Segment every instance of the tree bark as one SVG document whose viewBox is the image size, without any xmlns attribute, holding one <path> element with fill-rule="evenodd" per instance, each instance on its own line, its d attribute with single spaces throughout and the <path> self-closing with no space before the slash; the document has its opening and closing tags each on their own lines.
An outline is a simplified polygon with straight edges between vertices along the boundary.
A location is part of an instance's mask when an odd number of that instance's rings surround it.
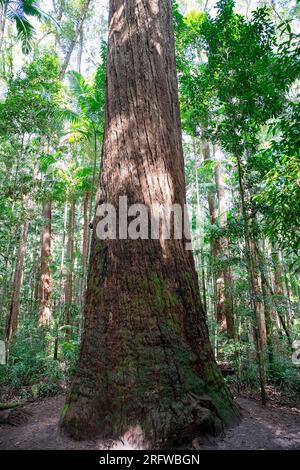
<svg viewBox="0 0 300 470">
<path fill-rule="evenodd" d="M 260 268 L 261 272 L 262 288 L 264 304 L 265 321 L 266 329 L 266 337 L 268 357 L 269 367 L 269 375 L 272 380 L 274 377 L 274 353 L 273 338 L 272 311 L 272 307 L 270 302 L 270 298 L 268 294 L 267 283 L 267 276 L 264 264 L 264 258 L 263 255 L 260 259 Z"/>
<path fill-rule="evenodd" d="M 216 318 L 221 331 L 226 331 L 228 337 L 233 338 L 234 334 L 233 305 L 231 293 L 232 283 L 232 278 L 230 266 L 228 262 L 229 252 L 228 241 L 225 237 L 217 238 L 213 238 L 211 242 L 211 247 L 213 259 L 214 277 L 214 286 L 216 301 Z M 215 225 L 218 214 L 219 226 L 225 229 L 227 222 L 225 199 L 225 189 L 221 174 L 220 164 L 216 161 L 215 170 L 215 179 L 218 201 L 218 212 L 216 215 L 215 199 L 215 195 L 214 191 L 208 191 L 208 204 L 211 224 Z M 202 151 L 204 160 L 208 162 L 211 158 L 211 153 L 209 143 L 206 139 L 202 138 Z M 223 259 L 226 258 L 226 268 L 220 268 L 220 264 L 224 264 Z"/>
<path fill-rule="evenodd" d="M 211 253 L 211 262 L 212 272 L 213 288 L 215 303 L 215 314 L 219 328 L 220 327 L 223 331 L 226 327 L 225 322 L 225 318 L 223 310 L 220 310 L 220 295 L 222 287 L 222 282 L 221 273 L 217 266 L 218 265 L 219 251 L 219 242 L 217 238 L 211 237 L 210 243 Z M 210 221 L 211 225 L 215 225 L 216 221 L 215 195 L 214 191 L 209 190 L 207 196 Z M 204 161 L 210 161 L 211 157 L 209 142 L 205 138 L 201 138 L 201 146 L 203 158 Z"/>
<path fill-rule="evenodd" d="M 93 148 L 93 173 L 91 181 L 91 187 L 89 205 L 89 210 L 88 208 L 89 216 L 89 223 L 93 224 L 92 220 L 93 214 L 95 211 L 95 207 L 97 199 L 98 196 L 95 197 L 95 189 L 97 189 L 96 179 L 97 173 L 98 150 L 98 146 L 97 135 L 96 131 L 94 128 L 93 144 L 94 142 Z M 89 229 L 88 233 L 87 248 L 87 258 L 91 257 L 90 256 L 91 242 L 91 232 Z"/>
<path fill-rule="evenodd" d="M 215 363 L 209 341 L 204 312 L 199 299 L 198 282 L 191 251 L 186 250 L 186 239 L 123 239 L 118 232 L 116 239 L 99 240 L 95 232 L 100 217 L 95 216 L 85 310 L 85 325 L 78 367 L 62 414 L 61 425 L 68 434 L 76 438 L 98 436 L 116 438 L 124 435 L 137 446 L 168 445 L 191 441 L 191 437 L 202 432 L 219 432 L 223 422 L 228 423 L 237 418 L 238 411 Z M 185 182 L 172 25 L 171 1 L 147 0 L 110 0 L 106 116 L 99 203 L 110 203 L 119 210 L 119 196 L 127 196 L 128 206 L 135 203 L 143 204 L 150 209 L 152 203 L 158 202 L 170 207 L 176 202 L 183 208 L 185 201 Z"/>
<path fill-rule="evenodd" d="M 280 265 L 278 268 L 278 259 L 276 258 L 277 254 L 273 252 L 272 256 L 274 269 L 275 271 L 274 275 L 274 279 L 275 293 L 266 275 L 264 281 L 273 301 L 276 310 L 277 318 L 277 326 L 279 327 L 281 326 L 285 333 L 290 347 L 292 345 L 292 340 L 289 328 L 285 319 L 283 311 L 282 312 L 283 307 L 281 302 L 283 294 L 283 287 L 281 279 L 281 270 Z"/>
<path fill-rule="evenodd" d="M 83 301 L 84 293 L 86 288 L 87 266 L 88 256 L 89 222 L 88 211 L 89 213 L 89 192 L 85 192 L 83 202 L 83 221 L 82 254 L 82 276 L 81 297 Z"/>
<path fill-rule="evenodd" d="M 263 316 L 262 311 L 263 307 L 262 298 L 262 290 L 259 285 L 259 273 L 257 255 L 255 242 L 250 224 L 251 206 L 251 196 L 249 192 L 249 189 L 245 183 L 245 171 L 243 162 L 241 156 L 237 153 L 237 162 L 238 168 L 239 186 L 243 219 L 244 223 L 244 231 L 247 267 L 250 284 L 250 290 L 251 304 L 253 312 L 255 340 L 257 358 L 259 373 L 259 377 L 262 405 L 266 405 L 267 398 L 266 389 L 266 373 L 264 351 L 266 329 L 263 323 Z"/>
<path fill-rule="evenodd" d="M 65 283 L 65 316 L 64 321 L 67 326 L 66 331 L 67 337 L 71 337 L 71 328 L 72 318 L 71 313 L 73 297 L 73 279 L 74 257 L 74 236 L 75 214 L 75 202 L 73 199 L 70 204 L 69 214 L 68 229 L 67 251 L 66 255 L 67 259 L 67 271 Z"/>
<path fill-rule="evenodd" d="M 40 279 L 40 299 L 39 322 L 39 326 L 44 327 L 48 326 L 51 321 L 51 290 L 52 280 L 50 266 L 52 258 L 52 229 L 51 225 L 52 219 L 52 206 L 51 202 L 45 202 L 43 205 L 43 211 L 44 225 L 41 237 L 41 256 Z"/>
<path fill-rule="evenodd" d="M 16 334 L 20 307 L 20 294 L 22 285 L 23 277 L 23 270 L 25 254 L 25 249 L 27 237 L 28 227 L 28 221 L 26 218 L 23 223 L 21 237 L 17 257 L 14 279 L 13 286 L 13 290 L 9 314 L 6 331 L 6 340 L 7 342 Z"/>
<path fill-rule="evenodd" d="M 278 254 L 275 250 L 272 254 L 273 263 L 274 271 L 274 280 L 275 294 L 273 291 L 273 297 L 275 302 L 276 308 L 280 323 L 287 336 L 290 345 L 292 345 L 292 341 L 288 325 L 288 321 L 286 321 L 288 316 L 289 304 L 289 296 L 285 297 L 283 281 L 284 279 L 284 275 L 282 267 L 282 263 Z"/>
<path fill-rule="evenodd" d="M 219 239 L 220 254 L 225 260 L 225 265 L 222 271 L 221 284 L 220 288 L 217 285 L 217 309 L 220 313 L 219 318 L 225 317 L 226 321 L 226 331 L 229 338 L 234 338 L 234 319 L 233 310 L 232 287 L 232 273 L 229 261 L 229 245 L 228 240 L 224 235 Z M 219 161 L 216 161 L 215 170 L 215 179 L 218 202 L 218 219 L 220 228 L 226 229 L 227 225 L 227 215 L 225 195 L 225 187 L 222 175 L 221 166 Z"/>
<path fill-rule="evenodd" d="M 80 74 L 81 72 L 81 66 L 83 50 L 84 35 L 83 34 L 83 29 L 82 27 L 79 35 L 79 39 L 77 55 L 77 70 Z"/>
</svg>

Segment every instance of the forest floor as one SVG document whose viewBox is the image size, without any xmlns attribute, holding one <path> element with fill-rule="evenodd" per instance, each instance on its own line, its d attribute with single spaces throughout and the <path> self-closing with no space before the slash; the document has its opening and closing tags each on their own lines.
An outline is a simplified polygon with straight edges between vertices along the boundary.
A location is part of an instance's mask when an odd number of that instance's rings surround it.
<svg viewBox="0 0 300 470">
<path fill-rule="evenodd" d="M 262 407 L 258 401 L 252 398 L 240 397 L 237 400 L 242 410 L 243 419 L 239 425 L 226 430 L 226 436 L 203 443 L 199 440 L 192 441 L 195 449 L 242 449 L 300 449 L 300 410 L 293 408 L 270 404 L 266 407 Z M 7 425 L 0 426 L 0 449 L 64 449 L 75 450 L 92 449 L 96 450 L 113 448 L 114 449 L 125 450 L 130 448 L 126 442 L 120 442 L 112 446 L 110 442 L 103 445 L 103 441 L 95 440 L 79 442 L 71 440 L 59 432 L 58 424 L 60 412 L 64 401 L 64 396 L 57 396 L 36 402 L 26 404 L 22 409 L 22 413 L 27 419 L 15 426 Z"/>
</svg>

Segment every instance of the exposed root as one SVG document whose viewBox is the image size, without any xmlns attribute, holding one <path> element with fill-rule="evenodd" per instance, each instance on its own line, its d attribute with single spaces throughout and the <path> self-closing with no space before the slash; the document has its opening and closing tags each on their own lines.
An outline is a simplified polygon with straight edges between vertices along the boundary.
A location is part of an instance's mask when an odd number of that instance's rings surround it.
<svg viewBox="0 0 300 470">
<path fill-rule="evenodd" d="M 18 426 L 22 424 L 27 421 L 30 415 L 31 414 L 27 411 L 23 409 L 8 409 L 0 412 L 0 425 L 7 425 Z"/>
</svg>

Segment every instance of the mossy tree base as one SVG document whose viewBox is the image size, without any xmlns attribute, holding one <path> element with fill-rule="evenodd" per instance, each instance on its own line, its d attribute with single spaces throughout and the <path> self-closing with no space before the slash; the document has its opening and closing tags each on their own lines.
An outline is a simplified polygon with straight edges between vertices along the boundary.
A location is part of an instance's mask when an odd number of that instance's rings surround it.
<svg viewBox="0 0 300 470">
<path fill-rule="evenodd" d="M 126 290 L 115 287 L 102 292 L 103 305 L 112 305 L 112 298 L 118 299 L 114 304 L 114 310 L 103 310 L 98 306 L 103 315 L 96 315 L 96 309 L 88 313 L 78 369 L 62 414 L 61 426 L 74 439 L 85 439 L 97 436 L 106 439 L 117 439 L 129 433 L 136 444 L 143 447 L 164 446 L 175 446 L 187 443 L 200 434 L 217 434 L 222 432 L 224 424 L 229 424 L 238 418 L 239 413 L 215 363 L 208 340 L 206 323 L 197 294 L 196 278 L 188 273 L 181 273 L 174 278 L 178 289 L 171 288 L 168 281 L 152 271 L 148 277 L 132 278 L 133 268 L 129 274 L 122 270 L 120 282 L 126 281 Z M 194 294 L 194 313 L 188 301 Z"/>
<path fill-rule="evenodd" d="M 110 426 L 106 428 L 99 429 L 99 425 L 100 421 L 95 422 L 93 418 L 87 414 L 83 409 L 81 414 L 68 412 L 68 418 L 64 420 L 64 428 L 71 437 L 75 439 L 90 438 L 94 436 L 102 437 L 104 441 L 107 439 L 116 441 L 126 439 L 133 447 L 140 448 L 174 448 L 184 445 L 190 445 L 195 437 L 204 436 L 216 436 L 224 432 L 224 422 L 220 417 L 214 405 L 208 396 L 196 396 L 191 394 L 180 401 L 170 404 L 169 409 L 153 408 L 141 418 L 127 422 L 116 422 L 113 431 Z M 127 410 L 128 415 L 134 416 L 134 410 Z M 102 419 L 106 422 L 107 418 L 103 415 Z M 238 418 L 238 412 L 235 416 L 236 421 Z"/>
</svg>

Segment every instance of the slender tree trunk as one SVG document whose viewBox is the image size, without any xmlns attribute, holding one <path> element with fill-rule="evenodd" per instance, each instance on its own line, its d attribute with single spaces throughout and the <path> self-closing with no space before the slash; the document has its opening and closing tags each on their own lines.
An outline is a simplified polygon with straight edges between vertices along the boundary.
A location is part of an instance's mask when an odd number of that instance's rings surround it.
<svg viewBox="0 0 300 470">
<path fill-rule="evenodd" d="M 259 331 L 259 335 L 263 350 L 264 350 L 267 344 L 267 332 L 265 316 L 264 300 L 263 291 L 263 286 L 261 270 L 258 256 L 257 255 L 256 241 L 252 240 L 250 243 L 251 247 L 251 251 L 252 261 L 254 269 L 254 274 L 256 282 L 256 299 L 257 307 L 259 315 L 258 318 L 259 322 L 258 327 Z"/>
<path fill-rule="evenodd" d="M 84 36 L 83 32 L 83 28 L 82 27 L 79 36 L 79 40 L 77 56 L 77 70 L 80 74 L 81 72 L 81 67 L 83 48 Z"/>
<path fill-rule="evenodd" d="M 81 296 L 83 297 L 86 286 L 87 263 L 88 257 L 88 245 L 89 223 L 88 211 L 89 205 L 89 192 L 86 192 L 84 196 L 83 205 L 83 231 L 82 254 L 82 285 Z"/>
<path fill-rule="evenodd" d="M 289 279 L 288 274 L 286 268 L 282 259 L 282 255 L 280 255 L 280 257 L 282 264 L 284 274 L 285 288 L 286 296 L 288 301 L 288 305 L 286 319 L 289 326 L 291 325 L 291 320 L 293 315 L 293 311 L 291 299 L 290 290 Z"/>
<path fill-rule="evenodd" d="M 64 226 L 63 230 L 62 243 L 62 247 L 60 265 L 60 273 L 59 294 L 59 299 L 60 307 L 63 303 L 63 287 L 65 259 L 65 246 L 66 238 L 67 226 L 67 222 L 68 208 L 67 203 L 65 203 L 64 212 L 64 222 L 63 220 Z"/>
<path fill-rule="evenodd" d="M 30 289 L 30 310 L 33 312 L 37 310 L 35 309 L 39 309 L 39 305 L 38 301 L 36 304 L 36 296 L 35 298 L 36 290 L 37 283 L 39 287 L 39 277 L 40 268 L 39 264 L 40 258 L 40 247 L 35 246 L 31 253 L 31 257 L 30 262 L 32 267 L 30 281 L 31 288 Z M 39 238 L 38 237 L 39 232 L 38 227 L 36 227 L 34 235 L 35 239 Z"/>
<path fill-rule="evenodd" d="M 222 331 L 226 328 L 225 321 L 225 317 L 220 309 L 220 304 L 219 300 L 222 289 L 222 280 L 220 271 L 218 270 L 219 248 L 219 240 L 215 238 L 211 238 L 211 262 L 213 282 L 214 293 L 215 305 L 215 314 L 219 328 L 220 327 Z M 208 201 L 208 205 L 210 220 L 211 225 L 215 225 L 216 221 L 215 196 L 215 192 L 210 190 L 209 190 L 207 195 Z M 201 143 L 202 153 L 204 161 L 210 161 L 211 158 L 209 142 L 204 138 L 202 138 Z"/>
<path fill-rule="evenodd" d="M 10 241 L 7 246 L 6 254 L 7 264 L 10 257 L 10 259 L 14 260 L 14 253 L 16 240 L 18 237 L 18 233 L 12 236 L 13 227 L 15 227 L 14 221 L 15 221 L 14 213 L 15 211 L 15 202 L 13 198 L 11 210 L 10 227 L 11 225 L 10 235 L 9 237 Z M 15 194 L 17 189 L 17 184 L 19 172 L 20 164 L 22 158 L 24 147 L 24 135 L 22 135 L 21 140 L 21 148 L 20 153 L 17 159 L 14 174 L 10 175 L 13 180 L 12 184 L 13 188 L 13 194 Z M 9 291 L 12 291 L 13 288 L 12 283 L 14 268 L 14 261 L 11 262 L 12 269 L 10 270 L 9 281 L 5 281 L 3 284 L 3 294 L 7 292 L 7 286 Z M 20 230 L 17 228 L 17 232 Z"/>
<path fill-rule="evenodd" d="M 203 253 L 203 249 L 201 249 L 200 257 L 201 261 L 202 271 L 202 291 L 203 303 L 204 311 L 207 315 L 207 307 L 206 282 L 205 263 L 205 261 Z"/>
<path fill-rule="evenodd" d="M 219 318 L 225 317 L 226 321 L 226 330 L 229 338 L 234 338 L 234 322 L 233 307 L 232 288 L 233 284 L 232 279 L 232 273 L 229 261 L 229 246 L 228 239 L 224 236 L 222 236 L 219 241 L 220 255 L 226 260 L 225 265 L 222 271 L 223 277 L 219 276 L 221 285 L 217 287 L 217 312 L 219 312 Z M 227 225 L 227 213 L 225 197 L 225 187 L 222 175 L 221 166 L 219 161 L 216 161 L 215 170 L 215 179 L 218 202 L 218 219 L 220 228 L 226 229 Z"/>
<path fill-rule="evenodd" d="M 61 22 L 65 7 L 65 0 L 58 0 L 56 3 L 56 0 L 52 0 L 53 9 L 56 16 L 56 21 L 59 26 Z"/>
<path fill-rule="evenodd" d="M 241 158 L 238 154 L 237 156 L 239 183 L 243 219 L 244 223 L 244 231 L 246 250 L 246 259 L 250 284 L 251 304 L 253 312 L 256 350 L 259 370 L 259 378 L 262 404 L 265 405 L 267 400 L 266 389 L 266 375 L 264 353 L 264 330 L 262 322 L 262 296 L 259 287 L 257 256 L 251 229 L 249 225 L 250 197 L 248 189 L 245 187 L 244 166 Z"/>
<path fill-rule="evenodd" d="M 122 226 L 115 239 L 100 240 L 96 234 L 99 216 L 95 216 L 85 310 L 85 325 L 78 367 L 62 415 L 61 426 L 72 436 L 79 438 L 98 435 L 104 437 L 117 438 L 125 434 L 130 442 L 135 441 L 137 446 L 190 442 L 191 436 L 203 432 L 218 432 L 222 421 L 230 422 L 237 417 L 238 412 L 213 358 L 203 309 L 199 299 L 198 282 L 191 251 L 186 250 L 186 240 L 168 239 L 124 239 Z M 103 153 L 99 204 L 108 203 L 117 208 L 120 215 L 119 197 L 127 195 L 128 207 L 136 203 L 145 205 L 149 213 L 153 203 L 164 203 L 169 209 L 175 202 L 183 208 L 185 201 L 184 167 L 181 136 L 172 23 L 171 0 L 110 0 L 105 138 Z"/>
<path fill-rule="evenodd" d="M 197 246 L 196 248 L 198 252 L 198 267 L 196 263 L 196 270 L 201 269 L 201 279 L 202 291 L 201 300 L 203 304 L 205 314 L 207 311 L 206 288 L 205 269 L 203 253 L 203 226 L 202 215 L 203 211 L 201 207 L 200 200 L 199 183 L 199 179 L 198 168 L 199 170 L 198 154 L 196 146 L 196 141 L 197 140 L 193 139 L 193 144 L 195 164 L 195 176 L 196 188 L 197 210 Z"/>
<path fill-rule="evenodd" d="M 82 30 L 84 22 L 86 18 L 91 0 L 85 0 L 85 1 L 82 8 L 81 14 L 76 27 L 73 38 L 72 39 L 61 68 L 60 75 L 60 79 L 63 79 L 70 61 L 71 57 L 72 54 L 79 36 Z"/>
<path fill-rule="evenodd" d="M 226 331 L 229 338 L 233 338 L 234 334 L 234 329 L 233 312 L 231 291 L 232 285 L 232 278 L 230 266 L 228 262 L 229 253 L 228 240 L 224 237 L 216 239 L 212 238 L 211 245 L 213 260 L 214 284 L 216 303 L 216 318 L 221 331 Z M 218 200 L 218 216 L 220 227 L 225 228 L 227 223 L 225 199 L 225 189 L 221 175 L 220 163 L 216 163 L 215 170 L 215 178 Z M 208 191 L 208 202 L 210 217 L 210 221 L 212 225 L 216 225 L 216 220 L 215 195 L 214 191 Z M 211 153 L 209 143 L 206 139 L 202 139 L 202 149 L 204 161 L 211 161 Z M 218 265 L 224 264 L 221 259 L 226 257 L 226 266 L 224 269 Z"/>
<path fill-rule="evenodd" d="M 52 1 L 53 5 L 54 12 L 56 16 L 56 21 L 55 40 L 55 49 L 57 49 L 57 47 L 60 42 L 60 34 L 61 23 L 65 7 L 65 0 L 59 0 L 58 4 L 56 4 L 55 0 Z"/>
<path fill-rule="evenodd" d="M 269 291 L 272 296 L 276 308 L 276 312 L 279 320 L 279 326 L 281 326 L 287 337 L 288 342 L 291 347 L 292 345 L 292 340 L 290 332 L 285 316 L 285 312 L 287 308 L 284 302 L 284 290 L 282 280 L 282 270 L 281 266 L 280 261 L 276 252 L 272 252 L 272 258 L 274 270 L 274 281 L 275 291 L 273 291 L 272 286 L 267 281 L 267 286 Z"/>
<path fill-rule="evenodd" d="M 13 290 L 6 332 L 6 340 L 7 342 L 16 334 L 20 307 L 20 296 L 23 278 L 23 269 L 24 263 L 26 242 L 27 238 L 28 226 L 28 221 L 26 218 L 23 223 L 21 237 L 17 257 L 13 286 Z"/>
<path fill-rule="evenodd" d="M 272 258 L 274 270 L 274 278 L 275 294 L 279 296 L 280 302 L 281 303 L 283 303 L 284 297 L 284 293 L 283 280 L 284 278 L 281 265 L 278 254 L 275 250 L 272 254 Z"/>
<path fill-rule="evenodd" d="M 273 339 L 272 316 L 272 307 L 270 303 L 270 299 L 268 293 L 266 278 L 266 275 L 263 264 L 261 259 L 261 269 L 262 283 L 262 287 L 264 306 L 265 317 L 266 331 L 266 338 L 268 355 L 269 367 L 269 374 L 272 379 L 274 375 L 274 352 Z"/>
<path fill-rule="evenodd" d="M 55 360 L 58 358 L 59 334 L 59 330 L 61 319 L 61 317 L 65 316 L 64 301 L 64 294 L 63 290 L 64 284 L 64 278 L 65 256 L 65 249 L 67 225 L 68 206 L 66 202 L 64 208 L 63 227 L 63 231 L 61 243 L 62 249 L 61 254 L 60 265 L 60 269 L 58 294 L 58 305 L 59 315 L 55 322 L 56 330 L 56 334 L 54 348 L 54 354 L 53 356 Z M 64 318 L 63 321 L 64 324 Z"/>
<path fill-rule="evenodd" d="M 16 239 L 14 219 L 15 202 L 13 201 L 11 208 L 11 214 L 9 222 L 8 241 L 5 253 L 5 261 L 3 269 L 4 274 L 4 281 L 2 282 L 1 289 L 0 297 L 3 303 L 3 309 L 6 313 L 7 311 L 9 299 L 9 292 L 10 280 L 12 276 L 12 264 L 9 260 L 13 259 L 15 243 Z"/>
<path fill-rule="evenodd" d="M 3 44 L 5 30 L 6 20 L 8 4 L 8 2 L 4 2 L 6 3 L 2 6 L 4 7 L 0 7 L 0 14 L 1 18 L 0 25 L 0 52 L 2 52 L 2 48 Z"/>
<path fill-rule="evenodd" d="M 34 293 L 34 300 L 35 306 L 37 306 L 38 308 L 40 301 L 40 267 L 38 267 L 35 280 Z"/>
<path fill-rule="evenodd" d="M 65 285 L 65 320 L 64 318 L 65 325 L 69 325 L 65 332 L 69 338 L 71 334 L 71 326 L 72 322 L 71 313 L 73 297 L 73 280 L 74 258 L 74 236 L 75 214 L 75 202 L 73 199 L 70 204 L 69 214 L 68 229 L 67 251 L 66 255 L 67 259 L 67 271 Z"/>
<path fill-rule="evenodd" d="M 87 190 L 84 195 L 83 204 L 83 231 L 82 254 L 82 276 L 80 280 L 80 287 L 79 292 L 81 309 L 80 326 L 80 333 L 82 329 L 83 317 L 84 294 L 86 287 L 86 278 L 87 258 L 89 239 L 88 215 L 89 205 L 89 193 Z M 80 34 L 77 57 L 77 71 L 81 74 L 81 67 L 83 47 L 83 39 L 84 41 L 83 29 L 81 29 Z M 94 164 L 94 175 L 96 172 Z M 91 192 L 93 193 L 93 183 Z M 96 155 L 94 155 L 94 160 L 96 159 Z"/>
<path fill-rule="evenodd" d="M 34 253 L 33 261 L 34 265 L 34 269 L 32 273 L 32 297 L 33 311 L 38 313 L 39 312 L 40 304 L 40 283 L 41 285 L 40 278 L 40 268 L 41 270 L 40 261 L 40 246 L 38 246 Z M 36 238 L 38 238 L 38 229 L 35 234 Z"/>
<path fill-rule="evenodd" d="M 275 298 L 275 302 L 277 306 L 277 311 L 282 327 L 286 333 L 289 329 L 289 319 L 291 313 L 289 289 L 286 274 L 284 270 L 282 259 L 278 252 L 274 251 L 272 256 L 273 260 L 274 274 Z M 284 280 L 286 285 L 286 295 L 285 297 Z"/>
<path fill-rule="evenodd" d="M 52 217 L 52 206 L 51 202 L 45 202 L 43 205 L 43 211 L 44 225 L 41 237 L 41 256 L 40 279 L 40 300 L 39 321 L 39 325 L 42 327 L 48 326 L 51 321 L 51 288 L 52 282 L 50 265 L 52 257 L 52 231 L 51 227 Z"/>
<path fill-rule="evenodd" d="M 95 130 L 94 133 L 94 148 L 93 169 L 93 173 L 91 183 L 90 199 L 89 204 L 89 223 L 92 224 L 92 217 L 95 210 L 95 208 L 97 197 L 97 193 L 95 198 L 96 175 L 97 169 L 97 162 L 99 157 L 98 153 L 98 149 L 97 134 Z M 89 229 L 88 233 L 87 252 L 87 257 L 88 259 L 90 255 L 91 241 L 91 232 Z"/>
</svg>

